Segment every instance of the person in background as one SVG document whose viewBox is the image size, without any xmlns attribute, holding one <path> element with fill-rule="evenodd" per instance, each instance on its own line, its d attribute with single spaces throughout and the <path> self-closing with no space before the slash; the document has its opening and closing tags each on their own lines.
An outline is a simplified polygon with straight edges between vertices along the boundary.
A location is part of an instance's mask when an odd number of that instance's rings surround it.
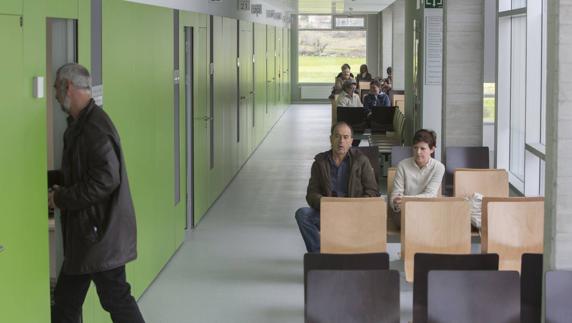
<svg viewBox="0 0 572 323">
<path fill-rule="evenodd" d="M 371 81 L 372 79 L 372 75 L 368 72 L 368 68 L 366 64 L 362 64 L 360 67 L 360 72 L 356 78 L 356 80 L 358 83 L 358 85 L 360 81 Z"/>
<path fill-rule="evenodd" d="M 344 82 L 342 87 L 344 91 L 339 95 L 336 101 L 336 105 L 339 107 L 361 107 L 363 106 L 361 101 L 359 95 L 355 93 L 356 83 L 355 79 L 349 79 Z"/>
<path fill-rule="evenodd" d="M 350 65 L 344 64 L 345 68 L 342 69 L 342 73 L 338 74 L 338 77 L 336 77 L 335 84 L 333 90 L 332 95 L 339 94 L 343 91 L 343 85 L 345 81 L 350 80 L 354 80 L 353 78 L 353 74 L 351 74 L 349 66 Z"/>
<path fill-rule="evenodd" d="M 363 103 L 364 107 L 370 111 L 372 107 L 390 107 L 390 102 L 389 97 L 385 93 L 381 92 L 381 85 L 378 80 L 374 80 L 370 82 L 370 90 L 368 94 L 364 98 Z"/>
<path fill-rule="evenodd" d="M 307 189 L 306 200 L 309 206 L 300 208 L 295 212 L 295 217 L 308 252 L 320 252 L 320 201 L 322 197 L 378 197 L 379 193 L 374 171 L 367 157 L 357 149 L 349 149 L 352 142 L 352 129 L 346 122 L 339 122 L 332 126 L 330 138 L 331 149 L 316 155 L 311 168 L 311 175 Z"/>
<path fill-rule="evenodd" d="M 390 65 L 386 70 L 388 76 L 386 77 L 388 78 L 383 79 L 382 86 L 382 91 L 388 95 L 389 96 L 391 96 L 392 85 L 393 83 L 392 72 L 392 68 Z"/>
<path fill-rule="evenodd" d="M 61 176 L 63 183 L 48 193 L 48 206 L 61 209 L 64 261 L 56 283 L 52 313 L 52 323 L 79 323 L 82 319 L 82 306 L 91 283 L 95 285 L 102 307 L 109 312 L 113 323 L 145 323 L 136 301 L 131 294 L 131 288 L 126 279 L 125 264 L 137 258 L 137 237 L 135 215 L 119 135 L 111 120 L 104 110 L 97 106 L 91 95 L 91 80 L 88 70 L 80 64 L 65 64 L 58 69 L 54 86 L 57 100 L 68 115 L 68 126 L 65 132 Z"/>
<path fill-rule="evenodd" d="M 350 75 L 351 78 L 354 78 L 354 75 L 351 73 L 351 68 L 349 64 L 346 63 L 341 66 L 341 71 L 336 77 L 336 79 L 340 77 L 341 77 L 344 72 L 344 70 L 346 70 L 350 71 L 349 75 Z"/>
<path fill-rule="evenodd" d="M 401 209 L 403 200 L 403 196 L 420 197 L 427 197 L 425 198 L 437 197 L 439 192 L 445 170 L 444 165 L 439 161 L 431 157 L 436 148 L 436 134 L 433 130 L 421 129 L 414 134 L 412 150 L 414 156 L 403 160 L 398 164 L 396 175 L 394 181 L 394 186 L 389 200 L 393 213 L 392 217 L 397 226 L 401 227 Z"/>
</svg>

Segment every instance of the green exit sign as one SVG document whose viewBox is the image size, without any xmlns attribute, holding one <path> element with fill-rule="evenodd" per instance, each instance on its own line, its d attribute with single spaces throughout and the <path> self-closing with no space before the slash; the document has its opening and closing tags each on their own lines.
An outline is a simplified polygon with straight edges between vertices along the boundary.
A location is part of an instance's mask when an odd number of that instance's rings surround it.
<svg viewBox="0 0 572 323">
<path fill-rule="evenodd" d="M 443 6 L 444 0 L 424 0 L 425 2 L 425 8 L 443 8 Z"/>
</svg>

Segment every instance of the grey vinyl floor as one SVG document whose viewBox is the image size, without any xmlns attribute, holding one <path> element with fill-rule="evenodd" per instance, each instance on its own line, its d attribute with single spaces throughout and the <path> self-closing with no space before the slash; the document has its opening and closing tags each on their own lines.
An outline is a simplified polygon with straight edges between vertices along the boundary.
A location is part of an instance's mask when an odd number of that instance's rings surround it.
<svg viewBox="0 0 572 323">
<path fill-rule="evenodd" d="M 292 105 L 285 113 L 232 182 L 206 215 L 196 229 L 190 232 L 186 241 L 139 301 L 141 309 L 147 322 L 174 323 L 182 322 L 227 323 L 303 322 L 304 315 L 303 256 L 305 249 L 294 218 L 294 213 L 297 208 L 305 205 L 305 193 L 314 154 L 329 149 L 330 105 Z M 401 271 L 401 321 L 411 321 L 412 287 L 404 281 L 402 262 L 398 260 L 399 243 L 389 243 L 388 248 L 392 268 Z"/>
</svg>

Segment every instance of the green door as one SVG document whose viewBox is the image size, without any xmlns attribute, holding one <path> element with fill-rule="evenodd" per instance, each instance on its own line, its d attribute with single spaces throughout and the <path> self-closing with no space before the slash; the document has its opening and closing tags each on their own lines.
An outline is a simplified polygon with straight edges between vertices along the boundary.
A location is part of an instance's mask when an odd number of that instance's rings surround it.
<svg viewBox="0 0 572 323">
<path fill-rule="evenodd" d="M 0 180 L 3 188 L 0 197 L 1 212 L 0 221 L 0 322 L 49 322 L 49 289 L 47 195 L 45 148 L 45 110 L 24 105 L 24 99 L 31 94 L 31 80 L 24 77 L 23 33 L 19 16 L 0 15 L 0 39 L 2 46 L 0 65 L 0 88 L 2 100 L 0 102 L 0 147 L 2 151 L 0 161 Z"/>
</svg>

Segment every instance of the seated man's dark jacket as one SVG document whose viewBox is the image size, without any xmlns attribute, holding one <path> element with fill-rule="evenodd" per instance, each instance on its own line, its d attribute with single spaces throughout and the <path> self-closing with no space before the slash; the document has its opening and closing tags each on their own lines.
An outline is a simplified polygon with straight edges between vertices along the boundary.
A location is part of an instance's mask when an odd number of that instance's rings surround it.
<svg viewBox="0 0 572 323">
<path fill-rule="evenodd" d="M 64 149 L 61 169 L 65 186 L 56 191 L 54 198 L 56 205 L 61 209 L 64 249 L 63 272 L 67 274 L 84 274 L 105 271 L 119 267 L 136 258 L 136 229 L 135 216 L 119 136 L 112 122 L 106 113 L 91 100 L 88 106 L 81 111 L 77 120 L 68 119 L 69 124 L 64 135 Z"/>
<path fill-rule="evenodd" d="M 373 169 L 367 157 L 357 149 L 350 149 L 348 153 L 350 161 L 348 184 L 348 197 L 375 197 L 379 196 L 378 188 Z M 320 200 L 322 196 L 332 196 L 332 192 L 330 174 L 330 163 L 328 160 L 328 154 L 332 154 L 331 150 L 316 155 L 311 170 L 311 175 L 307 190 L 306 200 L 311 207 L 318 210 L 320 209 Z"/>
</svg>

